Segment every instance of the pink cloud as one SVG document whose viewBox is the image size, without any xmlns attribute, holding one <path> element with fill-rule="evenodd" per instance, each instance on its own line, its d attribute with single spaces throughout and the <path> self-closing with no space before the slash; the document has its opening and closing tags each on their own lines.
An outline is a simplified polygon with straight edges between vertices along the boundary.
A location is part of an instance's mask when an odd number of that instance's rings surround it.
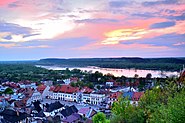
<svg viewBox="0 0 185 123">
<path fill-rule="evenodd" d="M 11 48 L 17 46 L 17 44 L 13 43 L 9 44 L 0 44 L 0 47 L 9 48 Z"/>
<path fill-rule="evenodd" d="M 0 6 L 8 5 L 9 4 L 16 1 L 17 0 L 0 0 Z"/>
</svg>

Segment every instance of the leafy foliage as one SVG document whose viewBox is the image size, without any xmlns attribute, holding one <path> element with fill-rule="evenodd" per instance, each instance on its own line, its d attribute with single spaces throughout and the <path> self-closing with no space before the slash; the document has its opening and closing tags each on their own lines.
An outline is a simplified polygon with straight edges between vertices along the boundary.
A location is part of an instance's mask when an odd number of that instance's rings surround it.
<svg viewBox="0 0 185 123">
<path fill-rule="evenodd" d="M 138 104 L 139 105 L 131 105 L 129 101 L 126 99 L 120 98 L 117 102 L 113 103 L 112 114 L 111 120 L 110 118 L 111 123 L 147 123 L 184 123 L 185 121 L 185 93 L 185 89 L 183 84 L 182 83 L 178 83 L 173 79 L 169 79 L 164 82 L 164 83 L 157 86 L 151 90 L 146 91 L 144 95 L 140 100 Z"/>
<path fill-rule="evenodd" d="M 100 112 L 99 112 L 94 116 L 93 117 L 93 123 L 110 123 L 108 122 L 110 121 L 106 120 L 106 117 L 104 113 Z"/>
<path fill-rule="evenodd" d="M 11 88 L 7 88 L 4 92 L 6 94 L 13 94 L 14 93 L 12 89 Z"/>
</svg>

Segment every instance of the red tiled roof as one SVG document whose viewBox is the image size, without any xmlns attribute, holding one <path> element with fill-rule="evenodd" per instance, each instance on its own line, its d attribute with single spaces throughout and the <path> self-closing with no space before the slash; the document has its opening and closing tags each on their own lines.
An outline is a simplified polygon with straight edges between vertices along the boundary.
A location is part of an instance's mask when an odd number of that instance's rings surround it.
<svg viewBox="0 0 185 123">
<path fill-rule="evenodd" d="M 121 94 L 122 96 L 122 93 L 120 92 L 116 92 L 111 94 L 110 94 L 109 98 L 116 99 L 118 99 Z"/>
<path fill-rule="evenodd" d="M 54 92 L 58 92 L 60 90 L 60 86 L 56 86 L 53 91 Z"/>
<path fill-rule="evenodd" d="M 49 90 L 50 91 L 54 91 L 55 87 L 56 86 L 51 86 Z"/>
<path fill-rule="evenodd" d="M 134 101 L 139 101 L 140 97 L 141 98 L 144 93 L 145 92 L 134 92 L 132 99 Z"/>
<path fill-rule="evenodd" d="M 41 85 L 37 87 L 37 91 L 40 91 L 38 92 L 43 93 L 44 89 L 45 91 L 46 85 L 42 85 L 44 84 Z"/>
<path fill-rule="evenodd" d="M 21 81 L 17 82 L 20 84 L 26 84 L 24 85 L 28 84 L 31 84 L 31 81 L 27 80 L 23 80 L 25 81 Z"/>
<path fill-rule="evenodd" d="M 59 92 L 66 93 L 74 93 L 79 91 L 79 88 L 77 87 L 73 87 L 69 85 L 62 85 L 59 91 Z"/>
<path fill-rule="evenodd" d="M 94 90 L 87 87 L 85 87 L 81 89 L 81 92 L 89 94 L 90 93 Z"/>
<path fill-rule="evenodd" d="M 114 82 L 113 85 L 116 86 L 121 86 L 121 82 Z"/>
<path fill-rule="evenodd" d="M 19 88 L 19 85 L 17 83 L 11 82 L 7 82 L 2 84 L 4 85 L 2 86 L 7 86 L 11 88 Z"/>
</svg>

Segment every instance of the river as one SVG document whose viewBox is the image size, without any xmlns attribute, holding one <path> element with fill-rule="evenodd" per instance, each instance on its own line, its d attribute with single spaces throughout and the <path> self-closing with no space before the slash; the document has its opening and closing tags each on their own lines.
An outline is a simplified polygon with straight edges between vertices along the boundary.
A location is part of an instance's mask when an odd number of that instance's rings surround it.
<svg viewBox="0 0 185 123">
<path fill-rule="evenodd" d="M 167 77 L 173 76 L 177 76 L 180 74 L 177 72 L 166 71 L 154 70 L 148 70 L 132 69 L 122 69 L 106 68 L 102 68 L 90 66 L 88 67 L 69 67 L 69 70 L 76 69 L 81 69 L 79 70 L 90 72 L 88 71 L 93 72 L 94 72 L 98 71 L 104 74 L 108 74 L 109 73 L 114 75 L 115 76 L 123 76 L 121 75 L 128 77 L 134 77 L 135 74 L 139 75 L 139 77 L 147 77 L 145 76 L 149 73 L 151 73 L 153 78 L 156 77 L 164 77 L 169 76 Z M 38 67 L 44 68 L 52 70 L 64 70 L 67 68 L 65 67 L 53 66 L 49 66 L 35 65 Z"/>
</svg>

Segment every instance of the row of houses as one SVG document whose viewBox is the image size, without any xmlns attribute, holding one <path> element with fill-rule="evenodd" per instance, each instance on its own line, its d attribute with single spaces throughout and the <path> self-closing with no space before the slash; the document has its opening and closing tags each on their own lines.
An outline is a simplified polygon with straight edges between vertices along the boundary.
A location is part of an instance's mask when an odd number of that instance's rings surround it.
<svg viewBox="0 0 185 123">
<path fill-rule="evenodd" d="M 60 100 L 76 102 L 80 103 L 84 102 L 82 103 L 88 103 L 94 105 L 100 105 L 105 98 L 106 97 L 105 93 L 102 93 L 98 91 L 94 91 L 94 90 L 87 87 L 85 87 L 81 89 L 80 89 L 77 87 L 73 87 L 69 85 L 64 85 L 60 86 L 56 86 L 56 87 L 49 90 L 50 91 L 54 93 L 52 95 L 48 95 L 51 99 Z"/>
<path fill-rule="evenodd" d="M 35 101 L 29 106 L 22 109 L 22 111 L 16 110 L 14 107 L 10 106 L 6 107 L 3 111 L 0 112 L 0 122 L 3 123 L 50 123 L 48 122 L 56 123 L 60 123 L 58 122 L 65 123 L 71 123 L 84 122 L 88 123 L 89 120 L 90 122 L 91 123 L 92 123 L 92 117 L 98 112 L 90 107 L 88 107 L 77 109 L 75 105 L 71 105 L 71 106 L 62 104 L 58 101 L 48 104 L 49 103 L 44 104 L 39 101 Z"/>
<path fill-rule="evenodd" d="M 55 86 L 48 86 L 44 84 L 42 84 L 38 86 L 35 85 L 37 84 L 26 83 L 30 86 L 27 86 L 27 88 L 21 88 L 18 86 L 14 86 L 14 88 L 13 88 L 16 93 L 14 95 L 10 95 L 8 96 L 12 98 L 9 100 L 15 100 L 15 101 L 20 103 L 21 102 L 25 104 L 25 102 L 27 106 L 30 105 L 31 102 L 39 100 L 40 101 L 42 101 L 43 98 L 49 98 L 53 100 L 59 100 L 75 102 L 80 103 L 86 103 L 94 105 L 100 105 L 106 101 L 106 103 L 109 103 L 109 101 L 112 105 L 112 101 L 113 96 L 111 96 L 112 94 L 116 95 L 116 94 L 121 92 L 125 94 L 125 93 L 130 92 L 132 93 L 135 92 L 134 95 L 136 95 L 138 90 L 133 88 L 133 87 L 120 87 L 113 89 L 103 89 L 96 91 L 87 87 L 81 88 L 81 89 L 77 87 L 73 87 L 67 84 Z M 11 82 L 7 82 L 4 84 L 4 87 L 13 87 L 9 85 L 16 85 L 16 83 Z M 9 97 L 7 96 L 6 96 L 4 97 Z"/>
</svg>

